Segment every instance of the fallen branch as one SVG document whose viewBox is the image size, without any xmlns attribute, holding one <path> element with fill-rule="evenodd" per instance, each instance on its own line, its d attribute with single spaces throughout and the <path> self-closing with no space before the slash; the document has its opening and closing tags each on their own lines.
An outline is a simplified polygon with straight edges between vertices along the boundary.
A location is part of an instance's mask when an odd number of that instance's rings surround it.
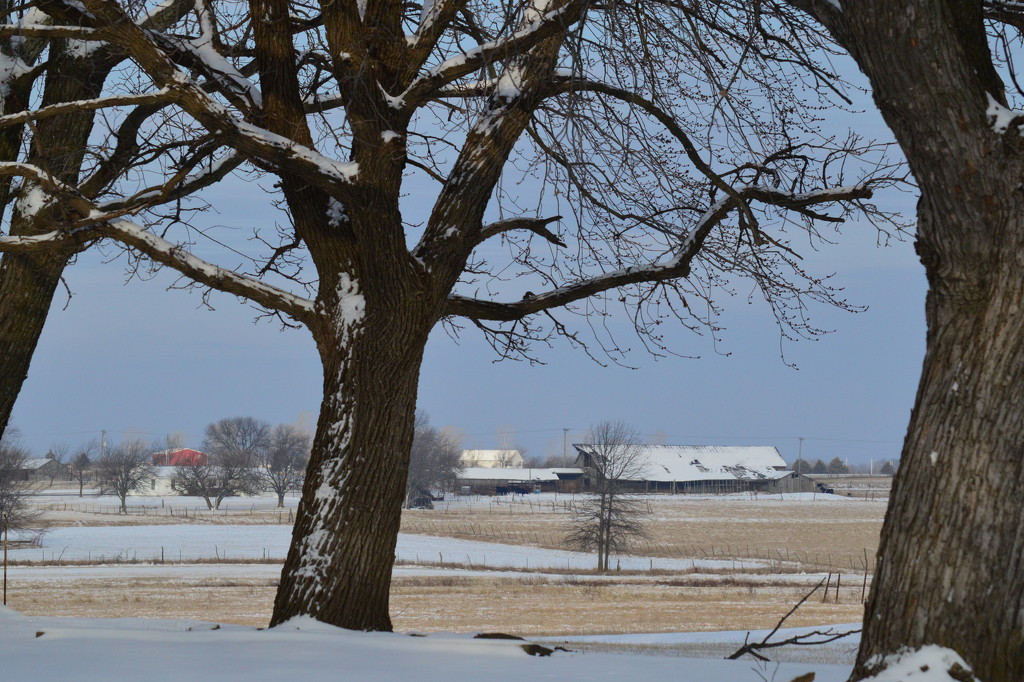
<svg viewBox="0 0 1024 682">
<path fill-rule="evenodd" d="M 782 617 L 771 631 L 759 642 L 748 642 L 749 631 L 746 636 L 743 645 L 736 651 L 727 657 L 727 660 L 735 660 L 748 653 L 757 659 L 766 662 L 771 660 L 760 653 L 760 650 L 792 645 L 809 646 L 824 644 L 832 642 L 852 634 L 859 633 L 860 629 L 838 632 L 831 628 L 816 630 L 796 635 L 784 640 L 770 641 L 791 615 L 826 582 L 823 578 L 815 587 L 802 598 Z"/>
</svg>

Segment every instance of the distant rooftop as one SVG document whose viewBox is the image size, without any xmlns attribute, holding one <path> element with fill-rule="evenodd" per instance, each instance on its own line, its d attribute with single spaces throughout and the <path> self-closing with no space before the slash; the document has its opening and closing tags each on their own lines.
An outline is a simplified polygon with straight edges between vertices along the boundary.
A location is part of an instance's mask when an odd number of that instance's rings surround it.
<svg viewBox="0 0 1024 682">
<path fill-rule="evenodd" d="M 758 480 L 777 479 L 789 474 L 786 464 L 776 448 L 771 446 L 726 446 L 641 445 L 642 456 L 647 462 L 637 480 L 672 482 L 710 480 Z M 594 452 L 594 446 L 586 444 L 573 444 L 579 453 L 589 453 Z"/>
</svg>

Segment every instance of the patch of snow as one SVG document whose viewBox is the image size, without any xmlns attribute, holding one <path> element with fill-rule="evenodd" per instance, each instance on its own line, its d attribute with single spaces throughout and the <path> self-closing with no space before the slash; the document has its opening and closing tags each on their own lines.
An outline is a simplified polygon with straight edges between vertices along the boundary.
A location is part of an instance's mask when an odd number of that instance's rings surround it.
<svg viewBox="0 0 1024 682">
<path fill-rule="evenodd" d="M 957 665 L 965 671 L 971 671 L 969 667 L 959 654 L 950 649 L 934 645 L 927 645 L 916 650 L 906 649 L 878 660 L 877 656 L 867 662 L 869 667 L 880 664 L 884 666 L 883 670 L 876 675 L 865 680 L 875 682 L 953 682 L 957 679 L 949 674 L 949 670 Z"/>
<path fill-rule="evenodd" d="M 336 228 L 348 222 L 348 217 L 343 205 L 334 198 L 329 198 L 328 203 L 328 224 L 332 227 Z"/>
<path fill-rule="evenodd" d="M 401 134 L 393 130 L 386 130 L 381 133 L 381 137 L 384 143 L 390 142 L 393 140 L 397 140 L 401 139 Z"/>
<path fill-rule="evenodd" d="M 28 71 L 29 67 L 25 62 L 18 58 L 10 56 L 0 52 L 0 116 L 4 113 L 3 109 L 4 105 L 4 99 L 10 95 L 10 90 L 11 82 Z"/>
<path fill-rule="evenodd" d="M 771 629 L 754 630 L 688 632 L 636 633 L 612 635 L 585 635 L 564 637 L 558 636 L 540 638 L 541 641 L 552 641 L 592 643 L 660 645 L 687 643 L 735 643 L 740 645 L 747 641 L 760 641 L 773 632 Z M 820 625 L 778 629 L 773 639 L 782 640 L 796 636 L 809 634 L 814 631 L 830 628 L 837 632 L 851 632 L 843 641 L 851 645 L 856 645 L 860 640 L 860 633 L 855 631 L 860 629 L 862 624 L 858 622 L 824 626 Z"/>
<path fill-rule="evenodd" d="M 496 97 L 508 102 L 520 96 L 523 84 L 523 74 L 521 69 L 516 66 L 509 66 L 504 71 L 496 84 L 494 93 Z"/>
<path fill-rule="evenodd" d="M 357 281 L 351 278 L 348 273 L 342 272 L 339 277 L 337 288 L 338 302 L 338 323 L 350 328 L 363 320 L 365 312 L 366 302 Z"/>
<path fill-rule="evenodd" d="M 390 108 L 398 110 L 402 109 L 405 104 L 403 95 L 397 96 L 391 96 L 378 82 L 378 87 L 385 101 Z"/>
<path fill-rule="evenodd" d="M 154 17 L 163 11 L 173 6 L 178 0 L 163 0 L 151 8 L 143 8 L 135 18 L 135 22 L 140 25 Z"/>
<path fill-rule="evenodd" d="M 17 213 L 24 217 L 30 217 L 35 215 L 46 207 L 54 202 L 53 197 L 48 194 L 37 183 L 27 183 L 28 186 L 23 186 L 15 205 Z M 2 107 L 2 100 L 0 100 L 0 107 Z"/>
<path fill-rule="evenodd" d="M 69 55 L 76 58 L 87 58 L 93 55 L 98 49 L 102 47 L 105 43 L 98 41 L 89 41 L 74 39 L 69 39 L 66 43 L 66 50 Z"/>
<path fill-rule="evenodd" d="M 239 132 L 253 139 L 285 151 L 294 158 L 306 161 L 316 166 L 324 175 L 346 182 L 353 182 L 358 174 L 359 168 L 357 162 L 344 162 L 329 158 L 310 148 L 300 144 L 292 140 L 246 122 L 235 120 L 233 124 Z M 174 79 L 180 81 L 186 77 L 177 70 L 174 74 Z M 215 102 L 211 98 L 210 103 Z M 214 108 L 211 103 L 210 108 Z"/>
<path fill-rule="evenodd" d="M 939 455 L 937 451 L 932 451 L 929 456 L 930 461 L 932 465 L 936 464 Z"/>
<path fill-rule="evenodd" d="M 988 104 L 986 114 L 989 119 L 992 130 L 998 134 L 1004 134 L 1014 122 L 1019 123 L 1016 127 L 1019 133 L 1024 126 L 1019 124 L 1022 119 L 1024 112 L 1010 109 L 1001 104 L 993 98 L 991 94 L 986 93 Z"/>
</svg>

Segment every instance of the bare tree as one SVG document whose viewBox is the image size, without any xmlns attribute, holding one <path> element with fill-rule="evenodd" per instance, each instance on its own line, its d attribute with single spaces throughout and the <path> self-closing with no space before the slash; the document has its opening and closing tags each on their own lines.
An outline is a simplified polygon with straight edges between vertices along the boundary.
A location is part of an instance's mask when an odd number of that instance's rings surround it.
<svg viewBox="0 0 1024 682">
<path fill-rule="evenodd" d="M 231 157 L 256 174 L 270 174 L 288 225 L 272 240 L 264 228 L 238 268 L 219 267 L 189 252 L 195 236 L 172 217 L 151 216 L 146 202 L 111 205 L 35 162 L 0 164 L 0 174 L 19 177 L 37 203 L 59 206 L 66 218 L 44 235 L 0 237 L 0 249 L 19 254 L 60 252 L 106 239 L 178 272 L 198 285 L 245 297 L 283 321 L 310 329 L 324 368 L 323 401 L 295 530 L 271 620 L 275 624 L 302 614 L 352 629 L 390 629 L 388 593 L 414 430 L 416 391 L 425 344 L 434 326 L 445 323 L 450 334 L 476 329 L 504 357 L 536 360 L 536 348 L 558 340 L 621 363 L 624 350 L 602 321 L 620 307 L 649 351 L 667 353 L 666 321 L 715 334 L 719 301 L 739 278 L 749 279 L 788 335 L 814 336 L 804 311 L 811 301 L 850 309 L 826 279 L 804 271 L 796 250 L 828 239 L 830 230 L 852 212 L 889 225 L 867 200 L 891 178 L 882 150 L 853 136 L 820 135 L 815 126 L 816 105 L 842 95 L 843 82 L 819 64 L 830 43 L 786 5 L 711 2 L 591 3 L 580 0 L 440 0 L 420 7 L 396 0 L 298 5 L 284 0 L 198 4 L 171 36 L 141 25 L 120 0 L 47 0 L 63 10 L 46 29 L 8 26 L 11 35 L 47 34 L 115 45 L 127 55 L 133 98 L 164 104 L 191 149 L 225 150 L 209 166 Z M 155 176 L 139 197 L 172 196 L 192 169 L 186 161 L 146 166 Z M 411 177 L 437 186 L 434 197 L 402 199 Z M 123 101 L 109 93 L 79 106 L 113 110 Z M 56 110 L 34 107 L 17 120 L 42 121 Z M 518 193 L 518 180 L 541 177 L 544 186 Z M 799 95 L 820 98 L 804 109 Z"/>
<path fill-rule="evenodd" d="M 71 462 L 70 467 L 71 473 L 73 477 L 79 484 L 79 496 L 83 497 L 84 485 L 89 480 L 92 473 L 93 463 L 89 453 L 95 454 L 97 448 L 95 443 L 90 443 L 77 454 Z"/>
<path fill-rule="evenodd" d="M 452 435 L 430 425 L 428 414 L 418 410 L 416 418 L 415 429 L 406 484 L 405 505 L 410 508 L 417 498 L 437 490 L 451 490 L 459 474 L 464 467 L 461 458 L 461 445 Z"/>
<path fill-rule="evenodd" d="M 565 539 L 565 545 L 575 549 L 597 552 L 597 570 L 608 571 L 611 553 L 628 551 L 631 542 L 648 537 L 642 523 L 646 513 L 645 508 L 637 498 L 630 494 L 631 484 L 642 478 L 647 462 L 639 437 L 635 430 L 620 422 L 605 421 L 592 426 L 585 436 L 586 444 L 579 446 L 589 484 L 588 496 L 574 507 L 570 532 Z"/>
<path fill-rule="evenodd" d="M 279 508 L 284 506 L 285 495 L 290 492 L 300 490 L 304 479 L 305 470 L 308 463 L 311 444 L 310 434 L 304 429 L 292 424 L 279 424 L 272 429 L 269 435 L 268 444 L 261 458 L 260 470 L 263 486 L 277 494 Z"/>
<path fill-rule="evenodd" d="M 53 445 L 49 448 L 45 458 L 55 462 L 60 466 L 49 468 L 49 484 L 51 487 L 56 479 L 60 476 L 64 476 L 65 481 L 68 470 L 68 454 L 70 450 L 69 446 L 65 443 Z"/>
<path fill-rule="evenodd" d="M 210 509 L 218 509 L 226 497 L 257 494 L 262 489 L 263 477 L 260 468 L 266 457 L 270 434 L 270 424 L 251 417 L 232 417 L 209 424 L 206 428 L 203 446 L 207 459 L 199 460 L 177 467 L 172 480 L 172 488 L 180 494 L 202 497 Z"/>
<path fill-rule="evenodd" d="M 207 505 L 208 509 L 215 509 L 214 501 L 221 488 L 215 465 L 211 459 L 195 459 L 187 463 L 175 466 L 170 483 L 171 489 L 179 495 L 201 497 Z"/>
<path fill-rule="evenodd" d="M 5 525 L 11 530 L 25 530 L 33 528 L 40 515 L 39 511 L 32 509 L 29 498 L 33 492 L 33 487 L 25 478 L 25 463 L 28 458 L 28 452 L 17 443 L 17 432 L 11 428 L 0 439 L 0 531 Z"/>
<path fill-rule="evenodd" d="M 142 440 L 127 440 L 107 449 L 95 462 L 95 474 L 102 494 L 113 494 L 120 499 L 120 514 L 127 514 L 126 497 L 133 493 L 144 493 L 153 480 L 153 470 L 150 460 L 150 446 Z"/>
<path fill-rule="evenodd" d="M 139 94 L 121 66 L 130 56 L 113 42 L 85 42 L 59 30 L 62 23 L 80 27 L 81 9 L 60 1 L 6 6 L 0 46 L 5 66 L 4 88 L 0 89 L 0 162 L 7 164 L 0 178 L 0 233 L 26 243 L 55 230 L 70 231 L 76 224 L 75 212 L 60 202 L 45 200 L 45 189 L 26 177 L 19 183 L 11 168 L 21 162 L 36 167 L 54 180 L 74 186 L 79 194 L 110 210 L 131 213 L 156 211 L 170 204 L 170 213 L 187 221 L 196 205 L 187 201 L 187 196 L 228 173 L 238 162 L 230 162 L 204 174 L 202 160 L 209 159 L 215 146 L 205 144 L 174 123 L 178 117 L 164 97 Z M 0 435 L 7 424 L 66 267 L 89 242 L 71 239 L 50 250 L 26 249 L 0 257 Z M 131 9 L 140 28 L 157 33 L 169 29 L 196 6 L 189 0 L 174 0 L 149 10 L 134 2 Z M 142 168 L 156 164 L 170 170 L 161 186 L 145 192 Z M 95 101 L 106 93 L 108 103 L 122 108 L 103 110 Z M 30 113 L 33 106 L 46 114 Z"/>
</svg>

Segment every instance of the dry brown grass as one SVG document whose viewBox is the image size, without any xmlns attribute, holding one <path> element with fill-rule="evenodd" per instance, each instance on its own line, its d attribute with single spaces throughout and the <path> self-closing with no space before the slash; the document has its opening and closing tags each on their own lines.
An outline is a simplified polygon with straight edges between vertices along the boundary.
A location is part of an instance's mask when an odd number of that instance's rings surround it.
<svg viewBox="0 0 1024 682">
<path fill-rule="evenodd" d="M 527 636 L 643 632 L 770 628 L 813 584 L 813 578 L 794 584 L 767 575 L 756 581 L 716 577 L 717 582 L 686 575 L 621 576 L 593 581 L 527 573 L 521 577 L 398 577 L 393 584 L 391 609 L 397 629 L 415 631 L 501 631 Z M 885 503 L 862 500 L 846 502 L 699 499 L 661 496 L 650 499 L 650 543 L 637 552 L 662 557 L 745 559 L 754 558 L 785 561 L 785 571 L 862 568 L 864 554 L 875 555 Z M 60 577 L 14 584 L 9 596 L 12 607 L 31 615 L 130 616 L 191 619 L 262 626 L 269 620 L 275 589 L 274 581 L 263 579 L 132 579 L 127 566 L 124 579 L 77 579 Z M 405 512 L 401 531 L 560 549 L 569 515 L 565 505 L 499 498 L 479 501 L 474 508 L 440 505 L 435 510 Z M 171 515 L 165 508 L 125 517 L 71 504 L 46 512 L 53 525 L 102 525 L 182 523 L 287 523 L 287 513 L 234 508 L 226 512 Z M 846 575 L 839 605 L 813 598 L 789 621 L 793 626 L 859 621 L 861 578 Z"/>
<path fill-rule="evenodd" d="M 399 578 L 393 582 L 391 608 L 396 629 L 406 631 L 500 631 L 525 636 L 769 628 L 809 589 L 804 585 L 758 584 L 720 586 L 711 584 L 676 585 L 629 579 L 603 582 L 450 576 L 423 578 Z M 27 615 L 62 615 L 82 617 L 152 617 L 263 626 L 268 623 L 277 582 L 265 579 L 129 579 L 49 579 L 44 582 L 14 584 L 9 594 L 9 605 Z M 862 614 L 858 589 L 844 590 L 839 604 L 812 598 L 788 622 L 794 626 L 858 621 Z"/>
<path fill-rule="evenodd" d="M 865 553 L 872 568 L 885 509 L 884 502 L 863 500 L 844 502 L 691 499 L 683 496 L 652 496 L 648 529 L 651 535 L 649 542 L 637 547 L 635 553 L 660 557 L 742 559 L 746 558 L 798 562 L 809 570 L 863 570 Z M 564 505 L 534 504 L 529 501 L 498 498 L 473 510 L 439 504 L 438 509 L 406 511 L 403 516 L 401 531 L 561 549 L 569 516 Z"/>
</svg>

